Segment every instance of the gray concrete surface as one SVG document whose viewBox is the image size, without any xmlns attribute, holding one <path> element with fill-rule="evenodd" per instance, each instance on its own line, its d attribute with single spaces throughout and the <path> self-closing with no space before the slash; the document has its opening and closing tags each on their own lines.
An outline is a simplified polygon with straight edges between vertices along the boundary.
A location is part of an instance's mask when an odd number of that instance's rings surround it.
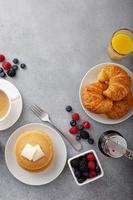
<svg viewBox="0 0 133 200">
<path fill-rule="evenodd" d="M 124 158 L 115 160 L 107 158 L 99 152 L 97 145 L 93 146 L 83 143 L 84 147 L 83 151 L 92 148 L 96 150 L 106 175 L 100 180 L 82 187 L 78 187 L 75 183 L 67 165 L 61 175 L 54 181 L 47 185 L 39 187 L 33 187 L 25 185 L 14 179 L 7 169 L 4 159 L 4 147 L 7 140 L 15 129 L 27 123 L 40 121 L 29 111 L 29 106 L 34 103 L 38 104 L 45 108 L 50 114 L 54 122 L 67 134 L 69 116 L 64 109 L 65 105 L 70 104 L 81 114 L 82 118 L 87 118 L 80 105 L 78 97 L 78 92 L 80 81 L 87 70 L 96 64 L 103 62 L 110 61 L 106 53 L 106 47 L 113 31 L 121 27 L 127 27 L 133 29 L 133 0 L 51 0 L 0 0 L 0 53 L 4 53 L 9 60 L 17 56 L 21 61 L 26 63 L 28 67 L 25 71 L 20 70 L 15 79 L 7 79 L 15 84 L 23 95 L 24 106 L 22 115 L 16 124 L 8 130 L 0 132 L 0 200 L 87 200 L 133 200 L 133 162 Z M 92 126 L 90 133 L 94 138 L 97 144 L 98 138 L 103 131 L 110 129 L 114 129 L 120 131 L 128 141 L 129 147 L 133 148 L 133 116 L 130 119 L 120 124 L 112 126 L 104 125 L 97 123 L 90 119 Z M 120 62 L 133 71 L 133 56 Z M 78 154 L 67 144 L 68 153 L 68 157 Z"/>
</svg>

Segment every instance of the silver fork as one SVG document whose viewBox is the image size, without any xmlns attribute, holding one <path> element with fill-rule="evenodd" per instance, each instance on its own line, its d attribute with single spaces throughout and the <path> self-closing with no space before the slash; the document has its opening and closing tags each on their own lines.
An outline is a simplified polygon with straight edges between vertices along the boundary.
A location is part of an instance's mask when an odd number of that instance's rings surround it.
<svg viewBox="0 0 133 200">
<path fill-rule="evenodd" d="M 38 117 L 39 117 L 39 118 L 41 121 L 49 123 L 53 128 L 57 130 L 60 135 L 64 137 L 75 150 L 78 151 L 82 149 L 82 146 L 80 142 L 78 141 L 72 136 L 70 134 L 68 135 L 63 134 L 61 130 L 56 127 L 50 119 L 49 115 L 44 110 L 38 106 L 34 104 L 34 106 L 33 104 L 30 108 L 34 114 Z"/>
</svg>

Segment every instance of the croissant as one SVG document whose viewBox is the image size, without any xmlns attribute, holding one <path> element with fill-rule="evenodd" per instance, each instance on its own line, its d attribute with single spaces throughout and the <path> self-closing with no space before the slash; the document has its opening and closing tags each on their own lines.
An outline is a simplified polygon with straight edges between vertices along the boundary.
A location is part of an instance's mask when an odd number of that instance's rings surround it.
<svg viewBox="0 0 133 200">
<path fill-rule="evenodd" d="M 114 101 L 119 101 L 126 97 L 129 92 L 131 83 L 131 80 L 126 71 L 116 65 L 112 64 L 111 64 L 102 68 L 98 76 L 98 79 L 100 82 L 108 84 L 108 86 L 106 90 L 104 91 L 103 92 L 104 95 Z"/>
<path fill-rule="evenodd" d="M 133 97 L 131 92 L 129 92 L 127 96 L 123 99 L 121 101 L 117 101 L 113 103 L 113 106 L 110 112 L 106 113 L 107 117 L 113 119 L 118 119 L 122 117 L 128 113 L 132 107 L 133 105 Z"/>
<path fill-rule="evenodd" d="M 88 85 L 82 89 L 81 97 L 82 99 L 83 104 L 85 107 L 85 108 L 94 113 L 98 114 L 102 114 L 110 111 L 113 105 L 113 102 L 109 99 L 107 99 L 107 98 L 103 96 L 103 92 L 106 88 L 107 90 L 107 85 L 103 83 L 97 82 L 95 83 L 93 83 Z"/>
</svg>

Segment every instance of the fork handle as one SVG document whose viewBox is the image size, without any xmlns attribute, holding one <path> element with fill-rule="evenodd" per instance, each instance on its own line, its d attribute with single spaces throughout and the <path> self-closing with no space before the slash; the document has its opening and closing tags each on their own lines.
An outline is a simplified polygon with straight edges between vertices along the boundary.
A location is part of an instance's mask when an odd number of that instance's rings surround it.
<svg viewBox="0 0 133 200">
<path fill-rule="evenodd" d="M 48 121 L 48 122 L 52 127 L 58 131 L 60 135 L 64 137 L 69 143 L 76 151 L 80 151 L 82 148 L 82 146 L 80 142 L 76 140 L 73 136 L 69 135 L 69 137 L 62 133 L 62 131 L 55 126 L 51 121 Z"/>
</svg>

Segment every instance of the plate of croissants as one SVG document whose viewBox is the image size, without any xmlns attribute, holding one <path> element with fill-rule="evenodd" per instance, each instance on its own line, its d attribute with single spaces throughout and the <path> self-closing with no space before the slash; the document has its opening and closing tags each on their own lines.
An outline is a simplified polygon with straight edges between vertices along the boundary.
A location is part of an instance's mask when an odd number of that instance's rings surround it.
<svg viewBox="0 0 133 200">
<path fill-rule="evenodd" d="M 84 110 L 87 114 L 89 116 L 96 121 L 105 124 L 116 124 L 124 121 L 130 117 L 133 113 L 133 73 L 127 68 L 122 65 L 115 63 L 101 63 L 91 68 L 82 79 L 79 91 L 79 94 L 80 102 Z"/>
</svg>

